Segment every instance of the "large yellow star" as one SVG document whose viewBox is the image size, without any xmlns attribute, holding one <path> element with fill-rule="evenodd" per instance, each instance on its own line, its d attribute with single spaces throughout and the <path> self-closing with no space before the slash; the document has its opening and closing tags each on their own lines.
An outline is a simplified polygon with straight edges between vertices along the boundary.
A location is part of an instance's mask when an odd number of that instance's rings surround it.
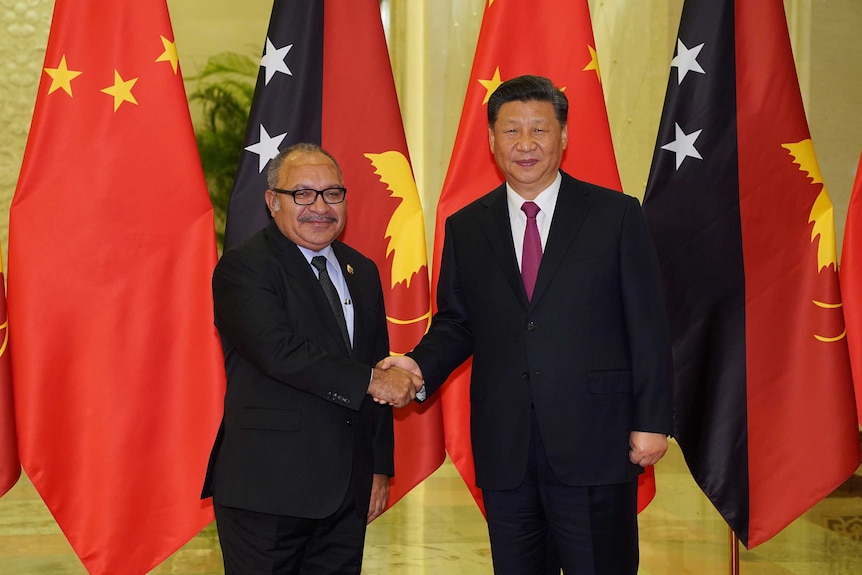
<svg viewBox="0 0 862 575">
<path fill-rule="evenodd" d="M 175 43 L 160 35 L 160 37 L 164 47 L 164 51 L 156 60 L 156 62 L 161 62 L 166 61 L 170 62 L 173 70 L 176 75 L 178 67 L 178 55 Z"/>
<path fill-rule="evenodd" d="M 114 78 L 114 84 L 100 91 L 114 97 L 114 111 L 116 112 L 122 103 L 127 101 L 137 105 L 138 104 L 131 92 L 133 86 L 137 82 L 138 78 L 134 78 L 125 82 L 115 69 Z"/>
<path fill-rule="evenodd" d="M 49 86 L 48 94 L 52 93 L 58 89 L 62 88 L 70 97 L 72 94 L 71 81 L 83 72 L 77 71 L 69 70 L 66 63 L 65 55 L 63 55 L 58 68 L 44 68 L 45 72 L 53 79 L 50 88 Z"/>
<path fill-rule="evenodd" d="M 596 51 L 593 47 L 588 45 L 589 50 L 591 58 L 590 62 L 583 68 L 583 71 L 595 70 L 599 83 L 601 83 L 601 78 L 598 60 Z"/>
<path fill-rule="evenodd" d="M 499 86 L 502 82 L 500 75 L 499 67 L 497 67 L 491 80 L 486 80 L 478 79 L 478 81 L 487 91 L 483 101 L 483 105 L 487 103 L 491 95 Z"/>
</svg>

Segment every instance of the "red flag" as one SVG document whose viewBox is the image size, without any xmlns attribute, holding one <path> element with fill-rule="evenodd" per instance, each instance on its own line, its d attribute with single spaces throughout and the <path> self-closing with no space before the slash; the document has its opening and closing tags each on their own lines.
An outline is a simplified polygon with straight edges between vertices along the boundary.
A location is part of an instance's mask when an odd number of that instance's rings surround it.
<svg viewBox="0 0 862 575">
<path fill-rule="evenodd" d="M 579 179 L 617 190 L 621 189 L 610 133 L 587 1 L 535 0 L 531 2 L 489 1 L 483 19 L 463 110 L 451 160 L 437 209 L 433 269 L 439 269 L 446 218 L 457 210 L 495 188 L 504 180 L 489 149 L 486 104 L 491 93 L 505 80 L 525 74 L 546 76 L 564 90 L 570 102 L 568 123 L 571 135 L 561 168 Z M 446 449 L 479 505 L 483 509 L 481 491 L 476 487 L 470 436 L 470 411 L 469 390 L 470 362 L 454 373 L 442 390 Z M 654 496 L 655 485 L 652 467 L 640 476 L 638 510 L 644 509 Z M 436 293 L 436 276 L 432 282 L 432 291 Z"/>
<path fill-rule="evenodd" d="M 379 1 L 357 0 L 348 3 L 331 0 L 275 0 L 246 136 L 246 145 L 232 194 L 227 218 L 226 247 L 232 246 L 260 229 L 270 220 L 263 201 L 267 162 L 280 151 L 297 142 L 318 142 L 338 160 L 349 192 L 347 224 L 342 239 L 376 262 L 381 274 L 392 353 L 403 353 L 412 349 L 425 332 L 430 318 L 429 284 L 422 210 L 411 167 L 381 19 Z M 390 486 L 389 507 L 440 466 L 444 458 L 442 415 L 439 400 L 395 410 L 395 475 Z"/>
<path fill-rule="evenodd" d="M 862 155 L 860 155 L 860 161 L 851 195 L 846 221 L 842 248 L 840 272 L 840 283 L 844 306 L 844 312 L 856 400 L 857 420 L 862 425 L 862 300 L 858 294 L 862 294 L 862 221 Z"/>
<path fill-rule="evenodd" d="M 0 258 L 0 497 L 13 487 L 20 477 L 21 467 L 18 455 L 17 444 L 10 363 L 8 350 L 9 336 L 8 323 L 6 311 L 6 302 L 2 268 L 2 258 Z"/>
<path fill-rule="evenodd" d="M 664 110 L 644 206 L 663 269 L 674 350 L 674 390 L 675 434 L 695 479 L 746 547 L 752 548 L 769 539 L 844 481 L 858 467 L 860 454 L 848 352 L 838 281 L 832 204 L 823 183 L 808 130 L 781 0 L 687 0 L 684 5 Z"/>
<path fill-rule="evenodd" d="M 219 422 L 224 385 L 221 351 L 213 324 L 210 280 L 216 257 L 213 217 L 196 148 L 165 0 L 108 3 L 98 0 L 57 0 L 30 134 L 10 216 L 9 308 L 15 400 L 21 461 L 26 472 L 88 571 L 94 574 L 144 574 L 184 544 L 213 519 L 211 504 L 198 499 L 209 452 Z"/>
</svg>

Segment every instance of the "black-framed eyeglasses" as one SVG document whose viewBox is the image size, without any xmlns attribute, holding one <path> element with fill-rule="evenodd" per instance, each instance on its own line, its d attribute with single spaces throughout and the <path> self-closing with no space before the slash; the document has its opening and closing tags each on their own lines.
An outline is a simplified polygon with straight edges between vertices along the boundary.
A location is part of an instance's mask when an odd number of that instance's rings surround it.
<svg viewBox="0 0 862 575">
<path fill-rule="evenodd" d="M 302 188 L 295 190 L 287 190 L 275 188 L 270 188 L 274 192 L 292 196 L 294 201 L 298 205 L 310 205 L 315 203 L 318 196 L 322 196 L 325 204 L 336 204 L 344 202 L 347 191 L 346 187 L 334 186 L 322 190 L 318 190 L 310 188 Z"/>
</svg>

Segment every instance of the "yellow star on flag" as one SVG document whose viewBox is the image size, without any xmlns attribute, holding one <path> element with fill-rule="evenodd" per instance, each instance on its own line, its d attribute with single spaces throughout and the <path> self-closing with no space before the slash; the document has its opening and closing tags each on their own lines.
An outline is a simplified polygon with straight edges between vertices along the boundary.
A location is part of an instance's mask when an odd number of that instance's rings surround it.
<svg viewBox="0 0 862 575">
<path fill-rule="evenodd" d="M 114 97 L 114 111 L 116 112 L 122 103 L 127 101 L 137 105 L 138 104 L 131 92 L 133 86 L 137 82 L 138 78 L 134 78 L 125 82 L 115 69 L 114 78 L 114 85 L 108 87 L 101 90 L 101 92 L 108 94 Z"/>
<path fill-rule="evenodd" d="M 156 62 L 162 62 L 166 61 L 170 62 L 174 73 L 177 74 L 178 64 L 178 55 L 175 43 L 160 35 L 160 37 L 164 47 L 164 51 L 156 60 Z"/>
<path fill-rule="evenodd" d="M 596 51 L 593 47 L 588 45 L 589 50 L 591 58 L 590 62 L 584 67 L 582 71 L 595 70 L 599 83 L 601 83 L 601 77 L 600 73 L 598 60 Z"/>
<path fill-rule="evenodd" d="M 72 94 L 71 81 L 83 73 L 79 71 L 68 70 L 65 55 L 63 55 L 58 68 L 44 68 L 45 72 L 53 79 L 50 88 L 49 86 L 48 94 L 52 93 L 58 89 L 62 88 L 70 97 Z"/>
<path fill-rule="evenodd" d="M 478 79 L 478 81 L 487 90 L 485 97 L 483 101 L 483 105 L 488 102 L 491 95 L 499 86 L 502 82 L 500 75 L 499 67 L 497 67 L 491 80 L 486 80 Z"/>
</svg>

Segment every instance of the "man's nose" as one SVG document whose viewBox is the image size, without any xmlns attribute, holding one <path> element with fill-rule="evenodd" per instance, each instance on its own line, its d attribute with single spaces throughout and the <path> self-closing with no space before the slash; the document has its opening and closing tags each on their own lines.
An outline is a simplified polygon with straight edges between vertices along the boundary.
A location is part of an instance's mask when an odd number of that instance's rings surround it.
<svg viewBox="0 0 862 575">
<path fill-rule="evenodd" d="M 531 131 L 525 131 L 520 134 L 516 142 L 517 149 L 521 150 L 526 151 L 532 150 L 535 146 L 535 140 Z"/>
<path fill-rule="evenodd" d="M 315 200 L 309 207 L 314 209 L 316 211 L 323 212 L 329 210 L 328 204 L 326 204 L 323 198 L 323 194 L 319 193 L 316 196 Z"/>
</svg>

